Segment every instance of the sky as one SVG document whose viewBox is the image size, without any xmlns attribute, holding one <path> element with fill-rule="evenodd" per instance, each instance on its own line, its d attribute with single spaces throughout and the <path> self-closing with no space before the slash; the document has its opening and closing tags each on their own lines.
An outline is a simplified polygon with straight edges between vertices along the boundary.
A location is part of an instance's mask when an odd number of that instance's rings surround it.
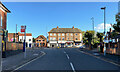
<svg viewBox="0 0 120 72">
<path fill-rule="evenodd" d="M 115 18 L 115 16 L 118 12 L 118 3 L 116 2 L 3 2 L 3 3 L 11 12 L 12 13 L 8 13 L 7 22 L 7 29 L 9 33 L 13 33 L 16 32 L 16 23 L 18 25 L 17 27 L 17 31 L 21 32 L 20 31 L 21 25 L 26 25 L 27 27 L 27 33 L 32 33 L 32 36 L 36 38 L 37 36 L 42 35 L 46 36 L 48 35 L 47 32 L 48 32 L 53 28 L 57 28 L 55 27 L 59 26 L 59 28 L 72 28 L 73 26 L 76 28 L 78 28 L 83 31 L 89 30 L 93 30 L 93 27 L 91 18 L 94 17 L 94 19 L 95 31 L 102 32 L 103 32 L 104 12 L 104 11 L 99 8 L 106 6 L 106 26 L 108 30 L 111 26 L 110 24 L 112 23 L 112 24 L 116 23 Z"/>
</svg>

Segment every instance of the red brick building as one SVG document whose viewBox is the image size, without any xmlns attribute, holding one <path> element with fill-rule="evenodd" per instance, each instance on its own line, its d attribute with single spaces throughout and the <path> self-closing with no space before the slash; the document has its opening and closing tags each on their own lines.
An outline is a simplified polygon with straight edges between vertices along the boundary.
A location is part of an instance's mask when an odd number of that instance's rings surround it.
<svg viewBox="0 0 120 72">
<path fill-rule="evenodd" d="M 46 47 L 47 41 L 47 39 L 42 35 L 39 36 L 35 39 L 36 47 Z"/>
<path fill-rule="evenodd" d="M 8 33 L 8 42 L 18 42 L 19 38 L 19 34 L 17 33 L 18 34 L 14 33 Z"/>
<path fill-rule="evenodd" d="M 0 16 L 1 14 L 0 19 L 0 26 L 2 26 L 2 28 L 6 30 L 7 24 L 7 13 L 11 13 L 10 12 L 0 1 Z"/>
<path fill-rule="evenodd" d="M 61 48 L 66 47 L 74 47 L 72 46 L 76 47 L 80 47 L 82 44 L 82 33 L 80 29 L 76 28 L 74 28 L 74 26 L 71 28 L 59 28 L 57 25 L 57 28 L 55 28 L 51 29 L 48 33 L 49 35 L 48 36 L 49 44 L 48 42 L 48 47 L 63 47 Z"/>
</svg>

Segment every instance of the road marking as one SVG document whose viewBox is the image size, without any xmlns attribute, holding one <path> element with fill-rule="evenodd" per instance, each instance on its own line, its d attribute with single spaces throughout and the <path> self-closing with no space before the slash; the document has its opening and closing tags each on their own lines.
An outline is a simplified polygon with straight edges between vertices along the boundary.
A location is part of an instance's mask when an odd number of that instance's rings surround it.
<svg viewBox="0 0 120 72">
<path fill-rule="evenodd" d="M 74 67 L 72 63 L 70 62 L 71 67 L 73 71 L 74 72 L 76 72 Z"/>
<path fill-rule="evenodd" d="M 111 61 L 109 61 L 105 59 L 95 56 L 92 54 L 86 52 L 80 51 L 78 49 L 78 51 L 87 55 L 89 55 L 101 60 L 102 60 L 109 63 L 116 65 L 116 66 L 120 66 L 120 65 Z"/>
<path fill-rule="evenodd" d="M 66 53 L 65 50 L 64 53 Z"/>
<path fill-rule="evenodd" d="M 17 70 L 30 63 L 38 59 L 47 53 L 44 53 L 46 52 L 40 51 L 44 54 L 40 56 L 24 64 L 20 66 L 12 71 L 10 72 L 13 72 Z"/>
<path fill-rule="evenodd" d="M 66 55 L 69 60 L 69 57 L 67 53 Z"/>
</svg>

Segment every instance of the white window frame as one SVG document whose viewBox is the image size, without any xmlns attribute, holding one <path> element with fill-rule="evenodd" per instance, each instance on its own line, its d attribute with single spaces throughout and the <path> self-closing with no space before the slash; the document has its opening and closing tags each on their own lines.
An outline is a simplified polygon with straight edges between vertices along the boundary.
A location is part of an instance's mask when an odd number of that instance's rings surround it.
<svg viewBox="0 0 120 72">
<path fill-rule="evenodd" d="M 56 36 L 56 33 L 54 33 L 54 36 Z"/>
<path fill-rule="evenodd" d="M 60 32 L 58 35 L 59 36 L 61 36 Z"/>
<path fill-rule="evenodd" d="M 73 36 L 72 32 L 71 35 L 72 36 Z"/>
<path fill-rule="evenodd" d="M 52 33 L 50 33 L 50 36 L 52 36 Z"/>
<path fill-rule="evenodd" d="M 62 37 L 63 36 L 66 34 L 62 33 Z"/>
</svg>

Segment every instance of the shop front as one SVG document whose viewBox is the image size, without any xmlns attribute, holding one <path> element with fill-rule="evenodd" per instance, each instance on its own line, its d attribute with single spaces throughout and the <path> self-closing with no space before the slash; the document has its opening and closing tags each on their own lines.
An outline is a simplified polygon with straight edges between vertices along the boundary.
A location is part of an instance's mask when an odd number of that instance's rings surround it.
<svg viewBox="0 0 120 72">
<path fill-rule="evenodd" d="M 66 43 L 66 47 L 73 47 L 74 42 L 72 41 L 67 41 Z"/>
<path fill-rule="evenodd" d="M 74 43 L 76 44 L 73 46 L 78 47 L 82 46 L 82 42 L 80 41 L 75 41 Z"/>
<path fill-rule="evenodd" d="M 57 48 L 58 44 L 57 45 L 57 41 L 50 41 L 48 46 L 52 48 Z"/>
<path fill-rule="evenodd" d="M 64 48 L 66 45 L 66 41 L 58 41 L 58 45 L 60 48 Z"/>
</svg>

